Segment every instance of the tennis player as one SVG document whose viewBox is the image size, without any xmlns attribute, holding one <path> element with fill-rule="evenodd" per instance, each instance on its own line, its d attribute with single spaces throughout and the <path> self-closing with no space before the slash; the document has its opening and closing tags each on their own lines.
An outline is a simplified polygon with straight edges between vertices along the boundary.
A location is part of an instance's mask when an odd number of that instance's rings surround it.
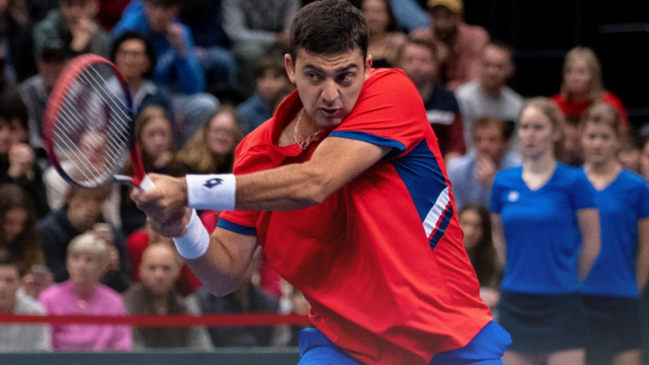
<svg viewBox="0 0 649 365">
<path fill-rule="evenodd" d="M 238 287 L 257 245 L 261 244 L 271 264 L 281 276 L 303 292 L 311 306 L 309 316 L 315 328 L 300 332 L 301 365 L 328 364 L 375 364 L 398 365 L 433 364 L 502 364 L 500 358 L 510 342 L 509 334 L 492 321 L 491 313 L 479 296 L 479 285 L 463 247 L 454 201 L 435 135 L 428 123 L 423 104 L 414 86 L 401 71 L 389 69 L 371 70 L 371 56 L 367 54 L 368 32 L 363 15 L 345 0 L 322 0 L 303 7 L 292 24 L 290 54 L 285 56 L 286 71 L 298 90 L 287 97 L 271 119 L 247 136 L 236 151 L 234 175 L 191 175 L 179 179 L 151 174 L 156 189 L 134 192 L 132 198 L 149 217 L 153 228 L 172 238 L 189 266 L 212 292 L 222 296 Z M 226 209 L 210 238 L 192 209 Z"/>
</svg>

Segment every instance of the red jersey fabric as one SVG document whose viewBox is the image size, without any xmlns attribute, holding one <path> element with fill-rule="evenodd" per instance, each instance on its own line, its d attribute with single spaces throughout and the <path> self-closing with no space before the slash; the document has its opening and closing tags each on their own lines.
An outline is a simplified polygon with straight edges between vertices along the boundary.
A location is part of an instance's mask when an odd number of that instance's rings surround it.
<svg viewBox="0 0 649 365">
<path fill-rule="evenodd" d="M 551 97 L 551 98 L 559 107 L 565 116 L 569 118 L 575 118 L 579 120 L 584 112 L 595 102 L 591 101 L 582 101 L 578 102 L 566 100 L 563 95 L 557 94 Z M 603 94 L 601 101 L 614 107 L 620 115 L 622 123 L 625 129 L 628 129 L 629 125 L 628 116 L 621 100 L 616 96 L 608 91 Z"/>
<path fill-rule="evenodd" d="M 466 345 L 492 318 L 489 310 L 479 298 L 479 285 L 462 244 L 462 237 L 449 183 L 435 136 L 428 123 L 422 100 L 412 84 L 399 69 L 372 70 L 350 115 L 326 137 L 350 138 L 393 148 L 390 154 L 316 206 L 294 211 L 273 212 L 245 211 L 223 212 L 217 226 L 244 234 L 256 234 L 270 262 L 281 276 L 303 292 L 311 306 L 309 315 L 312 323 L 334 343 L 364 364 L 427 364 L 436 353 L 456 349 Z M 282 147 L 276 146 L 281 132 L 303 107 L 295 91 L 281 104 L 273 118 L 247 136 L 237 149 L 234 173 L 243 174 L 308 160 L 319 143 L 312 143 L 305 151 L 295 144 Z"/>
</svg>

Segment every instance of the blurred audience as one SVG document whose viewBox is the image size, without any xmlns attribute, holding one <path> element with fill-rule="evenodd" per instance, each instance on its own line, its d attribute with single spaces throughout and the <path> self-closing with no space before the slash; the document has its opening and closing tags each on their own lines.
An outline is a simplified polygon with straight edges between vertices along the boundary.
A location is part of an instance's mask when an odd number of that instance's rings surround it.
<svg viewBox="0 0 649 365">
<path fill-rule="evenodd" d="M 184 172 L 181 165 L 176 159 L 173 147 L 171 122 L 166 118 L 164 109 L 156 106 L 147 106 L 137 117 L 135 134 L 136 142 L 139 147 L 140 154 L 145 172 L 163 174 L 174 176 L 183 176 Z M 121 186 L 121 193 L 120 216 L 124 234 L 128 235 L 139 229 L 143 228 L 146 224 L 146 215 L 137 208 L 129 196 L 132 186 Z M 134 176 L 133 167 L 129 159 L 122 173 L 128 176 Z"/>
<path fill-rule="evenodd" d="M 500 297 L 499 289 L 502 276 L 502 266 L 497 257 L 496 251 L 493 242 L 489 210 L 483 205 L 479 203 L 470 203 L 463 206 L 459 211 L 458 216 L 460 225 L 464 233 L 463 239 L 464 247 L 475 270 L 480 286 L 480 295 L 483 301 L 494 311 L 498 304 Z"/>
<path fill-rule="evenodd" d="M 621 163 L 623 168 L 636 173 L 640 173 L 640 160 L 644 143 L 642 136 L 638 133 L 636 129 L 631 128 L 626 136 L 622 137 L 620 149 L 618 155 L 619 160 Z"/>
<path fill-rule="evenodd" d="M 509 45 L 498 41 L 491 41 L 481 50 L 478 71 L 478 77 L 457 89 L 456 94 L 463 117 L 465 142 L 469 147 L 473 147 L 472 126 L 475 119 L 482 117 L 495 117 L 513 124 L 517 121 L 523 104 L 523 98 L 506 85 L 507 80 L 514 75 L 514 68 L 512 50 Z M 514 134 L 512 146 L 516 139 Z"/>
<path fill-rule="evenodd" d="M 397 23 L 392 8 L 392 4 L 391 0 L 362 0 L 361 9 L 367 23 L 369 34 L 368 54 L 372 56 L 372 68 L 382 68 L 395 67 L 397 64 L 397 54 L 399 49 L 406 39 L 405 35 L 396 31 Z"/>
<path fill-rule="evenodd" d="M 157 106 L 163 108 L 167 119 L 172 122 L 172 126 L 174 133 L 174 140 L 178 147 L 182 139 L 184 132 L 175 122 L 175 116 L 170 95 L 164 90 L 158 87 L 151 79 L 156 66 L 157 58 L 155 49 L 150 39 L 142 33 L 134 31 L 126 31 L 112 42 L 111 59 L 119 70 L 124 76 L 131 90 L 133 97 L 134 108 L 137 114 L 141 113 L 147 106 Z"/>
<path fill-rule="evenodd" d="M 32 275 L 33 267 L 45 264 L 41 240 L 36 224 L 37 220 L 37 215 L 32 202 L 28 195 L 18 186 L 14 184 L 0 185 L 0 252 L 11 256 L 20 266 L 20 270 L 30 277 L 30 284 L 34 284 L 33 288 L 38 288 L 42 289 L 51 283 L 51 274 L 44 277 Z M 45 279 L 38 282 L 32 282 L 36 279 Z"/>
<path fill-rule="evenodd" d="M 237 65 L 233 53 L 230 49 L 230 40 L 223 28 L 223 17 L 222 0 L 184 0 L 179 19 L 191 29 L 195 43 L 196 51 L 203 65 L 206 74 L 207 90 L 218 95 L 225 92 L 232 93 L 237 86 Z"/>
<path fill-rule="evenodd" d="M 171 94 L 171 99 L 174 110 L 180 122 L 183 141 L 191 136 L 207 118 L 212 113 L 217 110 L 219 103 L 215 97 L 205 93 L 205 78 L 202 65 L 195 49 L 192 35 L 189 28 L 177 20 L 180 12 L 181 0 L 133 0 L 125 10 L 121 20 L 112 30 L 112 36 L 114 40 L 121 36 L 125 31 L 130 30 L 141 32 L 151 39 L 157 56 L 157 61 L 153 66 L 153 80 L 157 86 L 162 87 Z"/>
<path fill-rule="evenodd" d="M 162 236 L 155 232 L 147 225 L 146 227 L 136 231 L 127 237 L 127 244 L 131 266 L 132 278 L 132 283 L 137 283 L 141 281 L 140 272 L 140 268 L 144 252 L 150 245 L 162 243 L 172 244 L 171 239 Z M 175 283 L 175 291 L 184 296 L 194 293 L 202 284 L 198 278 L 191 272 L 187 266 L 183 264 L 181 267 L 179 276 Z"/>
<path fill-rule="evenodd" d="M 96 16 L 99 10 L 99 0 L 59 0 L 60 8 L 50 11 L 47 17 L 34 26 L 34 50 L 36 59 L 41 56 L 44 47 L 54 41 L 59 41 L 63 43 L 65 50 L 73 56 L 88 53 L 96 54 L 107 57 L 110 45 L 110 40 L 108 36 L 99 26 L 96 21 Z"/>
<path fill-rule="evenodd" d="M 90 189 L 73 186 L 68 191 L 65 205 L 61 208 L 52 212 L 38 223 L 38 228 L 43 241 L 46 264 L 54 275 L 54 281 L 58 283 L 68 280 L 69 276 L 67 261 L 68 246 L 74 238 L 89 231 L 96 231 L 98 227 L 102 229 L 102 238 L 105 242 L 107 254 L 105 258 L 107 262 L 106 270 L 100 278 L 102 282 L 117 292 L 124 292 L 130 284 L 131 274 L 128 253 L 122 233 L 113 226 L 102 222 L 101 212 L 102 204 L 111 192 L 110 187 L 103 187 Z"/>
<path fill-rule="evenodd" d="M 23 101 L 27 109 L 29 118 L 29 142 L 36 152 L 39 164 L 44 170 L 48 165 L 43 138 L 43 127 L 45 111 L 52 90 L 62 72 L 69 60 L 70 55 L 65 51 L 63 43 L 58 40 L 55 40 L 43 46 L 37 60 L 38 73 L 24 81 L 18 85 L 18 90 Z"/>
<path fill-rule="evenodd" d="M 221 111 L 208 120 L 194 135 L 186 144 L 184 148 L 178 152 L 178 159 L 185 167 L 188 174 L 204 174 L 227 173 L 232 171 L 234 159 L 234 153 L 237 146 L 243 137 L 243 132 L 234 109 L 230 108 L 222 108 Z"/>
<path fill-rule="evenodd" d="M 127 313 L 133 315 L 141 314 L 150 315 L 158 315 L 201 314 L 197 299 L 193 296 L 183 297 L 174 291 L 174 286 L 180 274 L 180 269 L 183 264 L 182 260 L 172 245 L 165 243 L 151 245 L 144 251 L 139 270 L 142 281 L 132 286 L 124 295 Z M 207 351 L 213 349 L 207 330 L 203 327 L 175 327 L 161 328 L 133 327 L 133 349 L 174 347 L 172 348 L 189 348 L 194 350 Z"/>
<path fill-rule="evenodd" d="M 255 77 L 256 83 L 256 90 L 255 94 L 242 103 L 237 106 L 236 111 L 237 115 L 241 120 L 246 133 L 250 132 L 272 117 L 274 113 L 273 102 L 284 89 L 291 85 L 281 58 L 277 57 L 267 57 L 260 61 Z"/>
<path fill-rule="evenodd" d="M 14 85 L 28 78 L 36 73 L 33 49 L 33 42 L 28 14 L 22 0 L 4 0 L 0 2 L 0 45 L 0 61 L 3 65 L 4 79 L 7 83 Z"/>
<path fill-rule="evenodd" d="M 18 92 L 10 90 L 0 93 L 0 185 L 8 183 L 14 183 L 20 186 L 31 198 L 39 217 L 45 216 L 49 210 L 47 203 L 46 190 L 42 180 L 42 170 L 36 162 L 35 152 L 28 144 L 29 137 L 28 112 Z"/>
<path fill-rule="evenodd" d="M 462 0 L 428 0 L 427 5 L 431 20 L 431 31 L 430 38 L 441 50 L 441 54 L 444 61 L 440 74 L 442 82 L 446 83 L 449 89 L 455 90 L 461 85 L 475 79 L 478 75 L 480 52 L 489 40 L 489 36 L 484 28 L 466 24 L 463 19 L 464 6 Z"/>
<path fill-rule="evenodd" d="M 602 77 L 601 65 L 596 55 L 592 49 L 585 47 L 575 47 L 567 53 L 563 66 L 563 77 L 560 92 L 551 98 L 557 104 L 568 120 L 570 122 L 578 123 L 583 113 L 595 102 L 603 102 L 612 105 L 620 114 L 624 128 L 628 130 L 629 124 L 627 114 L 625 109 L 620 99 L 616 96 L 604 88 Z M 577 144 L 579 144 L 579 138 L 577 138 Z"/>
<path fill-rule="evenodd" d="M 31 19 L 32 24 L 36 24 L 44 19 L 50 11 L 54 10 L 59 8 L 59 0 L 24 0 L 29 16 L 30 21 Z"/>
<path fill-rule="evenodd" d="M 42 292 L 39 298 L 48 315 L 109 315 L 117 316 L 126 314 L 123 299 L 119 294 L 108 287 L 101 284 L 101 280 L 110 264 L 110 257 L 109 245 L 95 234 L 88 232 L 74 238 L 67 248 L 66 266 L 69 273 L 69 280 L 51 287 Z M 56 351 L 127 351 L 132 349 L 132 341 L 131 328 L 125 325 L 56 324 L 51 326 L 52 348 Z"/>
<path fill-rule="evenodd" d="M 22 280 L 21 277 L 24 273 L 21 263 L 12 259 L 10 255 L 0 252 L 0 314 L 31 315 L 44 315 L 45 311 L 40 303 L 33 299 L 23 294 L 20 290 Z M 44 325 L 1 324 L 0 327 L 0 352 L 24 352 L 47 351 L 51 350 L 50 330 L 48 326 Z"/>
<path fill-rule="evenodd" d="M 599 212 L 601 229 L 601 252 L 580 289 L 588 318 L 587 363 L 592 364 L 603 360 L 616 365 L 640 365 L 642 332 L 640 324 L 639 297 L 645 288 L 649 277 L 649 187 L 641 177 L 624 169 L 618 159 L 619 146 L 624 134 L 619 113 L 610 104 L 598 103 L 590 107 L 583 116 L 581 140 L 586 160 L 582 170 L 596 191 L 595 200 Z"/>
<path fill-rule="evenodd" d="M 239 86 L 245 95 L 251 95 L 254 91 L 254 74 L 258 61 L 268 54 L 276 51 L 282 54 L 288 50 L 289 42 L 289 27 L 301 5 L 299 0 L 222 0 L 222 11 L 223 29 L 232 41 L 232 49 L 238 64 Z"/>
<path fill-rule="evenodd" d="M 500 119 L 492 117 L 481 117 L 474 120 L 472 127 L 473 131 L 472 135 L 474 148 L 467 154 L 448 163 L 447 168 L 448 175 L 451 182 L 456 205 L 460 209 L 466 204 L 472 202 L 479 203 L 489 208 L 491 196 L 491 189 L 496 172 L 521 165 L 522 159 L 520 155 L 508 152 L 513 132 L 513 124 L 507 123 Z"/>
<path fill-rule="evenodd" d="M 204 287 L 199 288 L 196 293 L 200 301 L 202 312 L 211 314 L 228 313 L 278 313 L 279 298 L 263 291 L 257 285 L 259 278 L 259 270 L 261 262 L 261 251 L 259 247 L 239 288 L 226 296 L 220 297 L 214 296 Z M 215 347 L 234 346 L 270 346 L 273 332 L 273 327 L 209 327 L 208 330 Z"/>
<path fill-rule="evenodd" d="M 410 39 L 403 44 L 398 53 L 397 64 L 413 82 L 423 100 L 428 120 L 437 137 L 440 150 L 447 162 L 464 154 L 465 146 L 462 128 L 462 118 L 457 100 L 453 93 L 437 82 L 439 69 L 439 52 L 430 42 Z"/>
</svg>

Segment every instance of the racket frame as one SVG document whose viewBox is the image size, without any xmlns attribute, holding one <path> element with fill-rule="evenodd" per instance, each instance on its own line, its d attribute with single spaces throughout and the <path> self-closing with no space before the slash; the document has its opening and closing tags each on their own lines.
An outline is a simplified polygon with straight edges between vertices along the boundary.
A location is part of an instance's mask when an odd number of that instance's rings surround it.
<svg viewBox="0 0 649 365">
<path fill-rule="evenodd" d="M 134 173 L 133 177 L 114 173 L 113 180 L 109 179 L 103 183 L 117 182 L 123 184 L 133 185 L 139 187 L 145 177 L 145 173 L 138 146 L 136 142 L 135 130 L 133 96 L 126 79 L 113 63 L 103 57 L 92 54 L 87 54 L 78 57 L 71 61 L 61 74 L 51 94 L 44 116 L 44 125 L 43 134 L 45 147 L 50 162 L 65 181 L 75 186 L 86 187 L 78 183 L 68 175 L 62 167 L 61 162 L 55 152 L 54 139 L 54 131 L 60 110 L 71 87 L 85 70 L 93 65 L 102 64 L 110 68 L 118 81 L 124 97 L 122 101 L 126 102 L 128 122 L 128 140 L 129 154 L 132 164 Z"/>
</svg>

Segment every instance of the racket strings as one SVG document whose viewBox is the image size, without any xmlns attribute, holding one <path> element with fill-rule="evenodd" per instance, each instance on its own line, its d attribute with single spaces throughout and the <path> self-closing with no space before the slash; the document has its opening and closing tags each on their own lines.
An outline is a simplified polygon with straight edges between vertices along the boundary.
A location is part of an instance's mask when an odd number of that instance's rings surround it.
<svg viewBox="0 0 649 365">
<path fill-rule="evenodd" d="M 104 66 L 105 74 L 96 69 L 101 66 L 93 65 L 81 72 L 68 90 L 67 94 L 60 107 L 57 120 L 54 144 L 60 155 L 65 155 L 70 162 L 77 176 L 72 178 L 81 185 L 88 186 L 95 186 L 106 181 L 119 171 L 125 162 L 130 144 L 130 108 L 123 102 L 124 96 L 120 97 L 114 88 L 110 88 L 110 80 L 114 77 L 112 71 Z"/>
</svg>

